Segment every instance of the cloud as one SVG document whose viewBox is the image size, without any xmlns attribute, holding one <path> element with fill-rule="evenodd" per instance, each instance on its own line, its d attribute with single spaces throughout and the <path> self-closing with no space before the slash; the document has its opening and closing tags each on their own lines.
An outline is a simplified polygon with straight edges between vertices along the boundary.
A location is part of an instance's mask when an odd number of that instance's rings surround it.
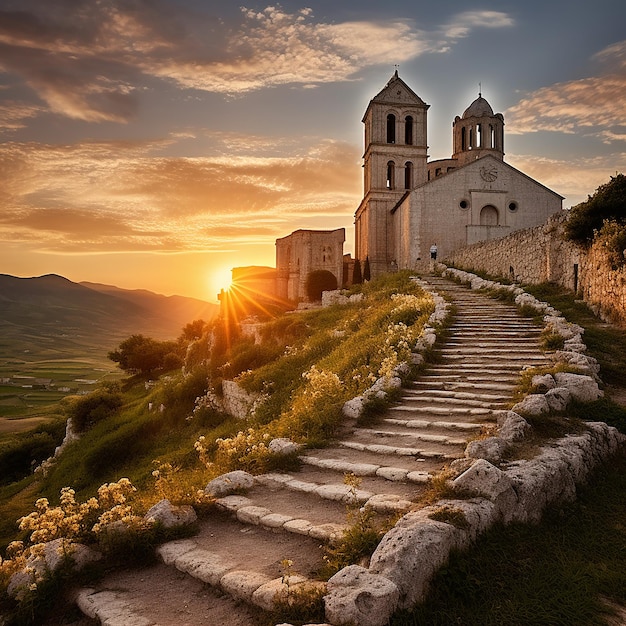
<svg viewBox="0 0 626 626">
<path fill-rule="evenodd" d="M 444 38 L 449 41 L 454 41 L 459 39 L 468 37 L 475 28 L 504 28 L 514 26 L 514 20 L 506 13 L 495 11 L 467 11 L 457 15 L 447 24 L 442 29 Z"/>
<path fill-rule="evenodd" d="M 442 52 L 477 28 L 499 28 L 512 25 L 512 21 L 506 14 L 492 11 L 462 13 L 446 25 L 430 33 L 419 29 L 411 19 L 330 23 L 316 21 L 310 8 L 288 13 L 276 4 L 259 11 L 243 7 L 237 19 L 226 23 L 187 4 L 165 0 L 112 0 L 94 3 L 90 0 L 61 0 L 52 4 L 47 0 L 24 0 L 20 11 L 0 10 L 0 69 L 23 80 L 54 113 L 89 122 L 127 122 L 137 114 L 140 91 L 155 78 L 167 81 L 180 88 L 236 95 L 264 88 L 290 84 L 311 88 L 323 83 L 356 80 L 359 72 L 368 67 L 403 62 L 428 52 Z"/>
<path fill-rule="evenodd" d="M 600 75 L 557 84 L 542 88 L 526 96 L 518 104 L 506 110 L 507 134 L 522 134 L 541 131 L 551 131 L 571 134 L 576 133 L 597 136 L 607 143 L 624 140 L 626 130 L 626 41 L 621 41 L 599 52 L 594 58 L 604 66 L 604 72 Z"/>
<path fill-rule="evenodd" d="M 360 199 L 359 154 L 355 147 L 330 141 L 312 144 L 304 153 L 286 157 L 227 157 L 179 158 L 157 156 L 162 143 L 103 142 L 52 146 L 8 142 L 0 145 L 0 165 L 7 173 L 7 183 L 0 191 L 0 239 L 26 242 L 39 241 L 43 249 L 60 251 L 151 250 L 163 252 L 215 249 L 231 242 L 237 233 L 245 240 L 268 244 L 291 231 L 295 218 L 299 227 L 306 228 L 321 216 L 328 220 L 338 218 L 348 223 Z M 345 171 L 354 171 L 354 176 L 345 177 Z M 300 138 L 301 147 L 307 142 Z"/>
</svg>

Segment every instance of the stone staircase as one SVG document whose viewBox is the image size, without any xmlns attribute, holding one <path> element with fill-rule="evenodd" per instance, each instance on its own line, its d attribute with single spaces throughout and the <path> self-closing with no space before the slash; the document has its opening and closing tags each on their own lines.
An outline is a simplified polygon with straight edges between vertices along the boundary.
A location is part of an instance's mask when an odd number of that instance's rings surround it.
<svg viewBox="0 0 626 626">
<path fill-rule="evenodd" d="M 125 626 L 221 624 L 240 626 L 258 624 L 258 609 L 270 609 L 277 593 L 285 593 L 284 576 L 288 574 L 290 588 L 316 588 L 315 576 L 323 562 L 323 545 L 336 543 L 347 524 L 347 505 L 367 506 L 379 520 L 401 515 L 412 508 L 428 487 L 431 474 L 441 471 L 451 461 L 463 457 L 466 442 L 495 426 L 493 412 L 510 406 L 521 368 L 550 364 L 539 348 L 540 329 L 531 320 L 520 316 L 514 307 L 442 278 L 428 277 L 431 288 L 452 301 L 455 311 L 445 342 L 435 350 L 434 363 L 404 389 L 400 400 L 380 417 L 363 425 L 349 419 L 333 446 L 303 452 L 300 471 L 261 475 L 244 495 L 228 495 L 216 501 L 221 512 L 203 522 L 198 536 L 162 545 L 158 551 L 162 563 L 139 571 L 115 573 L 93 589 L 81 590 L 76 601 L 85 614 L 110 626 Z M 358 476 L 358 484 L 347 485 L 344 481 L 346 473 Z"/>
</svg>

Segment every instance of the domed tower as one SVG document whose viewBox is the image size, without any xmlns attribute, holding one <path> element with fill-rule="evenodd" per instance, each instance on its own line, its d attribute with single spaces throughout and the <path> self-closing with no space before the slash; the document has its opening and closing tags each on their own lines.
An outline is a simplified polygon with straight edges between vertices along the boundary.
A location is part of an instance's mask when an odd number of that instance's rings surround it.
<svg viewBox="0 0 626 626">
<path fill-rule="evenodd" d="M 453 143 L 454 149 L 453 158 L 457 159 L 459 167 L 487 155 L 492 155 L 500 160 L 504 160 L 504 119 L 501 113 L 494 114 L 493 110 L 485 98 L 479 92 L 479 96 L 465 111 L 462 117 L 456 116 L 453 125 Z"/>
<path fill-rule="evenodd" d="M 370 102 L 363 118 L 365 147 L 363 168 L 364 174 L 364 197 L 355 215 L 356 257 L 363 263 L 368 258 L 372 277 L 390 270 L 396 262 L 392 238 L 392 209 L 404 195 L 427 180 L 427 111 L 429 107 L 398 75 L 397 70 L 387 84 Z"/>
</svg>

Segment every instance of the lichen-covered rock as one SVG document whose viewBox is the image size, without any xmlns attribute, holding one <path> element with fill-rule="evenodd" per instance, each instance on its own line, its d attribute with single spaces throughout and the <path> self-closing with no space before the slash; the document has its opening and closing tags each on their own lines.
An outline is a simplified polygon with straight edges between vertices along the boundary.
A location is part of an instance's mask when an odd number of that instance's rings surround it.
<svg viewBox="0 0 626 626">
<path fill-rule="evenodd" d="M 327 584 L 328 592 L 324 599 L 326 616 L 329 622 L 338 626 L 350 626 L 358 624 L 360 626 L 385 626 L 396 609 L 399 597 L 399 591 L 396 585 L 387 578 L 372 573 L 359 565 L 351 565 L 341 570 L 328 580 Z"/>
<path fill-rule="evenodd" d="M 496 463 L 500 461 L 510 446 L 502 437 L 490 437 L 489 438 L 481 439 L 470 442 L 465 449 L 465 455 L 467 458 L 484 459 L 492 463 Z"/>
<path fill-rule="evenodd" d="M 600 398 L 603 394 L 599 387 L 597 382 L 590 376 L 571 373 L 560 372 L 555 374 L 555 379 L 558 386 L 567 388 L 570 392 L 574 400 L 585 403 L 594 401 Z"/>
<path fill-rule="evenodd" d="M 191 525 L 197 521 L 197 516 L 195 511 L 192 506 L 188 505 L 179 506 L 173 505 L 168 499 L 163 499 L 150 508 L 143 518 L 147 521 L 159 523 L 165 528 L 172 528 L 182 526 Z"/>
<path fill-rule="evenodd" d="M 548 413 L 550 409 L 544 394 L 529 394 L 520 402 L 514 405 L 511 409 L 515 412 L 532 416 L 537 416 Z"/>
<path fill-rule="evenodd" d="M 522 417 L 513 411 L 500 411 L 495 414 L 499 428 L 499 437 L 510 442 L 517 441 L 525 438 L 532 429 L 529 423 Z"/>
<path fill-rule="evenodd" d="M 552 375 L 548 374 L 542 375 L 536 375 L 532 377 L 531 382 L 533 389 L 538 393 L 544 393 L 550 389 L 554 388 L 556 385 L 555 381 Z"/>
<path fill-rule="evenodd" d="M 385 535 L 371 557 L 370 571 L 391 580 L 400 591 L 399 606 L 409 607 L 425 598 L 429 583 L 433 575 L 447 560 L 451 549 L 458 547 L 466 542 L 467 532 L 460 530 L 449 524 L 430 519 L 426 510 L 405 514 L 394 527 Z"/>
<path fill-rule="evenodd" d="M 255 483 L 255 478 L 250 474 L 242 470 L 236 470 L 221 475 L 209 482 L 205 488 L 205 493 L 210 496 L 219 497 L 234 493 L 234 492 L 251 488 Z"/>
<path fill-rule="evenodd" d="M 268 446 L 269 451 L 273 453 L 281 456 L 285 456 L 298 453 L 301 447 L 300 445 L 287 438 L 276 438 L 271 440 Z"/>
<path fill-rule="evenodd" d="M 556 412 L 561 412 L 565 410 L 571 399 L 571 392 L 566 387 L 556 387 L 549 390 L 545 395 L 546 400 L 551 411 Z"/>
</svg>

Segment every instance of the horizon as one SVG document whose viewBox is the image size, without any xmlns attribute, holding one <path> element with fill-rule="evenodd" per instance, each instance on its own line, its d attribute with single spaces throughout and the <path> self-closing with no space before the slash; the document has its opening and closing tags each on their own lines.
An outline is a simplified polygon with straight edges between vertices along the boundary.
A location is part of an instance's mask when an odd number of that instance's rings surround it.
<svg viewBox="0 0 626 626">
<path fill-rule="evenodd" d="M 0 271 L 20 278 L 57 274 L 70 280 L 191 297 L 214 303 L 221 288 L 228 289 L 231 268 L 252 265 L 275 267 L 275 240 L 299 229 L 346 229 L 346 253 L 354 251 L 354 213 L 362 197 L 363 112 L 398 67 L 399 75 L 428 105 L 429 159 L 448 158 L 452 151 L 452 123 L 480 93 L 505 120 L 505 161 L 565 197 L 564 209 L 580 203 L 615 174 L 626 170 L 626 42 L 622 30 L 626 7 L 616 0 L 517 4 L 511 0 L 467 4 L 459 0 L 436 6 L 393 0 L 384 5 L 366 0 L 357 6 L 337 6 L 327 0 L 246 3 L 244 7 L 194 0 L 161 0 L 148 6 L 112 0 L 94 6 L 86 0 L 61 0 L 53 6 L 43 0 L 0 0 L 0 152 L 5 184 L 0 199 Z"/>
</svg>

